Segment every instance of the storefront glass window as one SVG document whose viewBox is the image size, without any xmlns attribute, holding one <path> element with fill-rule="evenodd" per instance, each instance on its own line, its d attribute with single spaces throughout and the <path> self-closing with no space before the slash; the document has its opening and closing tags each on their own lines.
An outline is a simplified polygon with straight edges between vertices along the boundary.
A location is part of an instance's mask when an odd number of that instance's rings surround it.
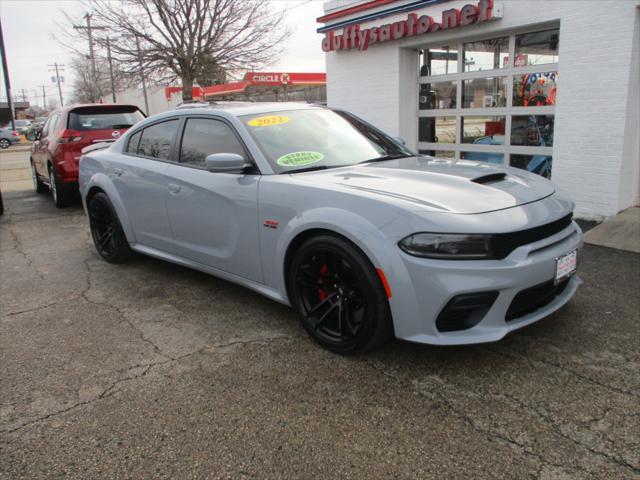
<svg viewBox="0 0 640 480">
<path fill-rule="evenodd" d="M 524 106 L 544 106 L 555 105 L 558 79 L 559 76 L 557 72 L 546 72 L 544 73 L 537 73 L 518 75 L 514 76 L 513 83 L 513 107 Z"/>
<path fill-rule="evenodd" d="M 529 116 L 512 116 L 511 139 L 511 144 L 522 146 L 537 146 L 548 147 L 553 146 L 554 115 L 531 115 Z"/>
<path fill-rule="evenodd" d="M 455 152 L 453 151 L 441 150 L 419 150 L 419 154 L 427 155 L 440 158 L 444 158 L 451 159 L 455 157 Z"/>
<path fill-rule="evenodd" d="M 440 75 L 457 73 L 458 69 L 458 50 L 457 46 L 447 46 L 443 47 L 436 47 L 421 51 L 420 56 L 420 76 Z"/>
<path fill-rule="evenodd" d="M 494 77 L 492 78 L 483 78 L 463 81 L 462 104 L 462 108 L 485 108 L 506 107 L 506 77 Z"/>
<path fill-rule="evenodd" d="M 419 107 L 421 110 L 430 109 L 445 109 L 456 108 L 456 99 L 457 81 L 449 81 L 447 82 L 439 82 L 425 83 L 420 85 L 419 103 Z"/>
<path fill-rule="evenodd" d="M 540 155 L 531 155 L 511 154 L 510 159 L 510 165 L 514 167 L 524 169 L 542 176 L 546 178 L 551 178 L 552 160 L 552 156 Z"/>
<path fill-rule="evenodd" d="M 456 120 L 455 117 L 419 117 L 419 142 L 442 143 L 455 143 Z"/>
<path fill-rule="evenodd" d="M 469 143 L 483 145 L 504 145 L 505 133 L 505 116 L 466 116 L 462 118 L 462 143 Z"/>
<path fill-rule="evenodd" d="M 498 69 L 506 67 L 506 63 L 508 58 L 509 42 L 508 36 L 502 38 L 479 41 L 464 44 L 464 65 L 465 71 L 474 71 Z"/>
<path fill-rule="evenodd" d="M 497 164 L 504 164 L 504 153 L 484 152 L 466 152 L 462 151 L 464 152 L 460 152 L 460 158 L 465 160 L 478 161 Z"/>
<path fill-rule="evenodd" d="M 514 66 L 518 67 L 530 65 L 538 65 L 558 62 L 559 30 L 557 29 L 538 32 L 516 35 L 515 59 Z"/>
</svg>

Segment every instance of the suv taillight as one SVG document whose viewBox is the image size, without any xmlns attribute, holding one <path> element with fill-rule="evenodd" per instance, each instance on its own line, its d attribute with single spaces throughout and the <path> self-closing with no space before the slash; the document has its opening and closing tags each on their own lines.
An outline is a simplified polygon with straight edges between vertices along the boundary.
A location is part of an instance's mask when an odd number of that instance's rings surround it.
<svg viewBox="0 0 640 480">
<path fill-rule="evenodd" d="M 18 137 L 20 136 L 20 133 L 17 131 L 12 131 L 12 135 Z"/>
<path fill-rule="evenodd" d="M 67 143 L 79 141 L 83 138 L 80 132 L 72 130 L 67 129 L 62 132 L 60 139 L 60 143 Z"/>
</svg>

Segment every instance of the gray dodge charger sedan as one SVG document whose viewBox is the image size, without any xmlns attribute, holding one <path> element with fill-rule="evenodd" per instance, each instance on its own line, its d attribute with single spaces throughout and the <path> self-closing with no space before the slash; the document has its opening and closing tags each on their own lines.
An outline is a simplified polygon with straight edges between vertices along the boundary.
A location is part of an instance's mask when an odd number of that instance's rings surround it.
<svg viewBox="0 0 640 480">
<path fill-rule="evenodd" d="M 80 162 L 80 189 L 97 251 L 108 262 L 119 263 L 138 252 L 202 271 L 250 288 L 299 312 L 303 327 L 319 344 L 337 353 L 354 353 L 368 350 L 393 336 L 415 342 L 444 345 L 490 342 L 553 313 L 570 300 L 581 282 L 575 274 L 582 233 L 572 218 L 573 203 L 559 194 L 552 183 L 526 171 L 469 161 L 452 162 L 415 154 L 393 138 L 348 112 L 301 104 L 281 103 L 273 104 L 233 104 L 175 110 L 140 121 L 114 144 L 87 148 Z"/>
</svg>

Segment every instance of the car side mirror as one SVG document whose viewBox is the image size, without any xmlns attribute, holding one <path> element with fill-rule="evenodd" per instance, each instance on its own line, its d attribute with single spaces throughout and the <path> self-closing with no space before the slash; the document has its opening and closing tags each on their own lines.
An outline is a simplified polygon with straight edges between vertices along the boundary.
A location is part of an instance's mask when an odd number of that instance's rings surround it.
<svg viewBox="0 0 640 480">
<path fill-rule="evenodd" d="M 248 164 L 242 155 L 231 153 L 218 153 L 209 155 L 206 157 L 205 162 L 206 169 L 211 172 L 224 173 L 240 173 L 248 166 Z"/>
</svg>

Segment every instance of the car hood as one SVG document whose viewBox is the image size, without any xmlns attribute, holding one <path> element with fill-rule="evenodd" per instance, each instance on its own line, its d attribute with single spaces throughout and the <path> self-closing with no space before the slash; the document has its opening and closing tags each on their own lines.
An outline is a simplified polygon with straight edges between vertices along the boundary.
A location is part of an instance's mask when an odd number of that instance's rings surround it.
<svg viewBox="0 0 640 480">
<path fill-rule="evenodd" d="M 522 170 L 475 162 L 463 161 L 454 162 L 425 157 L 410 157 L 400 159 L 368 163 L 354 166 L 296 174 L 291 174 L 296 180 L 329 187 L 340 188 L 408 203 L 417 209 L 444 213 L 475 214 L 505 209 L 537 201 L 553 194 L 555 190 L 552 183 L 539 176 Z"/>
</svg>

